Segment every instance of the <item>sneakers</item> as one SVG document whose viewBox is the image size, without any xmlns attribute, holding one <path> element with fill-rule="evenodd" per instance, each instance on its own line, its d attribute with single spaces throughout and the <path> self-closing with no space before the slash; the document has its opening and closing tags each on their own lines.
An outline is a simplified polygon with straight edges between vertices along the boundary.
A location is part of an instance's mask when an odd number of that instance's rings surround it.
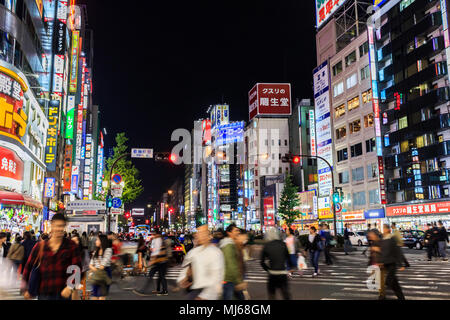
<svg viewBox="0 0 450 320">
<path fill-rule="evenodd" d="M 313 276 L 313 277 L 317 277 L 318 275 L 318 273 L 314 273 Z"/>
<path fill-rule="evenodd" d="M 153 289 L 152 294 L 156 294 L 160 293 L 160 290 L 154 290 Z"/>
<path fill-rule="evenodd" d="M 168 291 L 162 291 L 158 293 L 157 296 L 168 296 Z"/>
<path fill-rule="evenodd" d="M 444 259 L 441 260 L 443 261 L 448 261 L 448 258 L 444 258 Z"/>
</svg>

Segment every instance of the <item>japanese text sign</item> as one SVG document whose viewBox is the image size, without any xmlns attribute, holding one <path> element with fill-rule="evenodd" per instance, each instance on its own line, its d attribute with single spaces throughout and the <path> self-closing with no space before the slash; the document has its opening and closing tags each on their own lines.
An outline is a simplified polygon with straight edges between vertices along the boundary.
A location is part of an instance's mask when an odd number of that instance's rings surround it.
<svg viewBox="0 0 450 320">
<path fill-rule="evenodd" d="M 288 116 L 292 114 L 291 103 L 291 85 L 288 83 L 281 84 L 275 83 L 259 83 L 249 92 L 249 106 L 250 120 L 257 115 L 277 115 L 281 116 L 285 115 Z"/>
</svg>

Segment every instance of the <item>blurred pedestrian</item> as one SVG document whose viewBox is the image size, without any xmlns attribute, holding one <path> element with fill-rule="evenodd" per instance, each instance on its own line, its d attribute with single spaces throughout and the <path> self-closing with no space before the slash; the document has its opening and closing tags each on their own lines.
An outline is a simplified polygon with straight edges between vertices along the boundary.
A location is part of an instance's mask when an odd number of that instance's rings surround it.
<svg viewBox="0 0 450 320">
<path fill-rule="evenodd" d="M 23 257 L 21 273 L 23 273 L 23 270 L 26 263 L 27 262 L 32 250 L 36 243 L 36 241 L 33 241 L 31 235 L 31 233 L 27 231 L 28 232 L 24 232 L 24 240 L 22 241 L 22 245 L 24 248 L 24 257 Z M 42 233 L 41 236 L 43 235 Z"/>
<path fill-rule="evenodd" d="M 67 280 L 70 275 L 67 271 L 70 266 L 78 266 L 81 270 L 81 258 L 78 252 L 76 244 L 72 241 L 64 237 L 64 230 L 66 226 L 66 219 L 62 213 L 56 213 L 51 220 L 51 227 L 52 233 L 50 239 L 41 241 L 35 245 L 24 268 L 22 289 L 26 299 L 31 299 L 34 292 L 29 292 L 31 283 L 33 289 L 36 284 L 38 284 L 38 300 L 65 300 L 70 299 L 73 292 L 72 288 L 67 285 Z M 40 282 L 35 284 L 34 279 L 30 279 L 30 275 L 35 272 L 33 271 L 39 265 Z"/>
<path fill-rule="evenodd" d="M 289 292 L 286 265 L 292 268 L 289 254 L 286 244 L 282 241 L 278 230 L 273 227 L 269 227 L 265 235 L 267 241 L 263 248 L 261 256 L 261 265 L 264 270 L 268 272 L 269 276 L 267 287 L 269 300 L 275 300 L 276 289 L 280 289 L 283 297 L 286 300 L 290 300 L 291 297 Z M 269 265 L 266 264 L 266 260 L 269 260 Z"/>
<path fill-rule="evenodd" d="M 2 259 L 6 258 L 8 254 L 9 247 L 7 244 L 6 239 L 7 241 L 7 237 L 6 233 L 2 232 L 0 232 L 0 264 L 2 263 Z"/>
<path fill-rule="evenodd" d="M 146 245 L 146 243 L 142 235 L 141 234 L 138 240 L 136 253 L 138 256 L 138 269 L 140 272 L 144 272 L 146 269 L 146 256 L 148 249 Z"/>
<path fill-rule="evenodd" d="M 222 251 L 215 245 L 211 243 L 212 237 L 207 225 L 203 225 L 198 228 L 194 236 L 197 245 L 187 253 L 182 265 L 183 268 L 177 280 L 177 284 L 182 288 L 186 289 L 188 293 L 187 300 L 218 300 L 223 292 L 224 268 L 224 259 Z"/>
<path fill-rule="evenodd" d="M 397 229 L 396 224 L 397 223 L 392 223 L 391 225 L 393 236 L 396 242 L 400 249 L 400 253 L 401 252 L 403 251 L 401 249 L 403 246 L 403 237 L 400 231 Z M 403 253 L 402 253 L 402 257 L 405 267 L 410 267 L 410 265 Z"/>
<path fill-rule="evenodd" d="M 439 236 L 439 229 L 436 222 L 434 222 L 432 228 L 433 249 L 433 254 L 437 260 L 440 256 L 438 244 Z"/>
<path fill-rule="evenodd" d="M 31 236 L 31 239 L 36 242 L 37 240 L 36 235 L 35 237 L 35 232 L 32 228 L 30 232 Z"/>
<path fill-rule="evenodd" d="M 294 232 L 291 228 L 287 228 L 286 231 L 286 237 L 285 241 L 288 251 L 290 258 L 290 265 L 291 267 L 288 274 L 289 276 L 293 276 L 293 275 L 297 269 L 297 255 L 300 251 L 301 249 L 301 245 L 298 239 L 295 237 Z"/>
<path fill-rule="evenodd" d="M 381 241 L 382 239 L 379 234 L 372 229 L 368 231 L 367 236 L 368 239 L 370 252 L 368 264 L 370 266 L 378 266 L 379 270 L 379 288 L 378 293 L 379 291 L 379 299 L 381 300 L 385 299 L 385 270 L 381 263 Z"/>
<path fill-rule="evenodd" d="M 318 236 L 316 228 L 313 226 L 310 227 L 310 232 L 308 236 L 308 240 L 306 243 L 306 249 L 309 255 L 310 260 L 312 265 L 314 269 L 313 277 L 317 277 L 319 273 L 319 261 L 320 253 L 323 249 L 324 247 L 319 235 Z"/>
<path fill-rule="evenodd" d="M 323 244 L 323 249 L 325 257 L 325 262 L 328 266 L 333 264 L 332 256 L 330 252 L 331 246 L 331 238 L 332 240 L 331 234 L 329 228 L 327 224 L 323 223 L 319 235 Z"/>
<path fill-rule="evenodd" d="M 439 251 L 441 257 L 443 261 L 448 261 L 448 259 L 446 256 L 446 248 L 447 244 L 449 241 L 449 237 L 445 227 L 444 226 L 441 220 L 439 220 L 438 223 L 438 235 L 437 239 Z"/>
<path fill-rule="evenodd" d="M 151 248 L 151 255 L 149 264 L 151 267 L 148 277 L 147 281 L 144 285 L 140 290 L 132 290 L 136 294 L 146 296 L 145 291 L 153 281 L 153 278 L 156 273 L 158 273 L 158 277 L 157 286 L 156 290 L 152 290 L 152 294 L 156 294 L 159 296 L 166 296 L 168 295 L 166 275 L 168 264 L 168 260 L 166 248 L 160 231 L 157 232 L 152 241 Z"/>
<path fill-rule="evenodd" d="M 427 259 L 428 261 L 432 261 L 432 258 L 434 254 L 434 244 L 435 238 L 433 232 L 433 228 L 431 223 L 427 223 L 427 229 L 425 232 L 424 240 L 424 244 L 427 250 Z"/>
<path fill-rule="evenodd" d="M 348 224 L 345 224 L 344 235 L 344 249 L 345 255 L 346 255 L 350 254 L 348 252 L 352 249 L 352 245 L 350 239 L 350 231 L 348 227 Z"/>
<path fill-rule="evenodd" d="M 89 234 L 88 241 L 88 250 L 90 255 L 92 255 L 92 254 L 95 250 L 96 237 L 93 231 L 92 230 Z"/>
<path fill-rule="evenodd" d="M 235 287 L 243 282 L 242 274 L 241 274 L 239 269 L 238 252 L 236 245 L 236 240 L 240 233 L 239 228 L 233 223 L 227 227 L 226 231 L 227 237 L 220 242 L 219 246 L 223 253 L 225 264 L 225 270 L 223 290 L 223 300 L 232 300 L 234 295 L 239 300 L 243 300 L 243 294 L 236 294 Z"/>
<path fill-rule="evenodd" d="M 238 254 L 239 269 L 243 280 L 241 283 L 235 286 L 235 291 L 237 292 L 236 296 L 240 297 L 242 301 L 243 300 L 250 300 L 249 294 L 247 290 L 248 286 L 248 282 L 245 281 L 246 277 L 246 262 L 249 261 L 249 257 L 247 248 L 248 240 L 248 234 L 246 230 L 240 228 L 240 233 L 237 237 L 236 242 L 236 246 Z"/>
<path fill-rule="evenodd" d="M 82 234 L 80 240 L 81 238 L 81 245 L 83 249 L 83 250 L 87 250 L 88 251 L 89 244 L 89 240 L 86 232 L 84 231 Z"/>
<path fill-rule="evenodd" d="M 368 236 L 371 231 L 371 225 L 369 222 L 367 225 L 366 236 L 366 238 L 368 242 L 368 246 L 363 250 L 362 255 L 366 255 L 367 250 L 370 248 L 370 241 L 369 236 Z"/>
<path fill-rule="evenodd" d="M 98 235 L 96 242 L 96 250 L 90 262 L 89 268 L 93 273 L 92 277 L 94 280 L 91 296 L 93 300 L 106 300 L 107 295 L 109 294 L 109 290 L 112 279 L 111 264 L 112 250 L 109 245 L 109 241 L 106 235 Z"/>
<path fill-rule="evenodd" d="M 13 268 L 13 277 L 16 278 L 12 280 L 16 281 L 18 276 L 18 271 L 23 261 L 24 255 L 24 248 L 22 244 L 21 243 L 22 239 L 20 235 L 16 234 L 14 243 L 11 246 L 8 253 L 7 258 L 12 262 Z"/>
<path fill-rule="evenodd" d="M 396 274 L 398 267 L 400 271 L 405 270 L 402 266 L 403 259 L 401 251 L 392 233 L 389 224 L 385 224 L 383 228 L 383 237 L 381 241 L 381 252 L 380 267 L 384 268 L 386 276 L 385 286 L 393 291 L 399 300 L 405 300 L 405 297 L 403 293 Z M 386 299 L 382 295 L 381 299 Z"/>
</svg>

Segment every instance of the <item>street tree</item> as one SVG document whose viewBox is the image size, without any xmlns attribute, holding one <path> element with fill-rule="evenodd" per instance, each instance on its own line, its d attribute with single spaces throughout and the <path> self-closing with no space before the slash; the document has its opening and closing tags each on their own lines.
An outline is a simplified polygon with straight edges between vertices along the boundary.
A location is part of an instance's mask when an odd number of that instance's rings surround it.
<svg viewBox="0 0 450 320">
<path fill-rule="evenodd" d="M 292 224 L 298 217 L 300 212 L 294 208 L 298 207 L 300 205 L 300 201 L 298 195 L 298 187 L 293 184 L 292 177 L 289 173 L 286 177 L 284 186 L 281 197 L 280 202 L 278 209 L 278 214 L 286 223 L 289 228 Z"/>
<path fill-rule="evenodd" d="M 131 160 L 124 157 L 116 163 L 112 175 L 117 174 L 121 174 L 124 184 L 123 193 L 121 199 L 124 204 L 131 203 L 140 196 L 144 189 L 142 185 L 142 182 L 139 178 L 139 171 L 133 164 Z M 113 148 L 114 152 L 114 155 L 106 160 L 106 168 L 104 177 L 104 181 L 108 182 L 111 168 L 115 161 L 124 154 L 129 153 L 129 147 L 127 143 L 129 139 L 126 137 L 125 133 L 117 133 L 115 140 L 117 145 Z M 106 192 L 97 196 L 101 200 L 105 200 L 107 192 L 105 189 Z"/>
</svg>

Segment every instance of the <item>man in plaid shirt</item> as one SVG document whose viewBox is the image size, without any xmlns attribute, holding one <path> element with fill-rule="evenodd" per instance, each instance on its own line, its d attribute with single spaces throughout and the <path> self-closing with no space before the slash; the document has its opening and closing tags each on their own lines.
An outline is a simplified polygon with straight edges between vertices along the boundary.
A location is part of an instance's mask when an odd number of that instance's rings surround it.
<svg viewBox="0 0 450 320">
<path fill-rule="evenodd" d="M 67 280 L 71 274 L 67 273 L 69 266 L 77 266 L 81 269 L 81 256 L 77 246 L 74 242 L 64 237 L 64 232 L 66 225 L 66 220 L 63 214 L 59 213 L 53 216 L 51 223 L 51 236 L 49 240 L 39 241 L 34 247 L 24 268 L 23 277 L 24 282 L 22 287 L 25 291 L 24 296 L 27 299 L 32 298 L 28 291 L 28 283 L 31 271 L 35 265 L 39 265 L 38 258 L 41 245 L 44 245 L 41 264 L 40 265 L 40 275 L 41 277 L 38 300 L 61 300 L 70 299 L 73 289 L 67 286 Z"/>
</svg>

